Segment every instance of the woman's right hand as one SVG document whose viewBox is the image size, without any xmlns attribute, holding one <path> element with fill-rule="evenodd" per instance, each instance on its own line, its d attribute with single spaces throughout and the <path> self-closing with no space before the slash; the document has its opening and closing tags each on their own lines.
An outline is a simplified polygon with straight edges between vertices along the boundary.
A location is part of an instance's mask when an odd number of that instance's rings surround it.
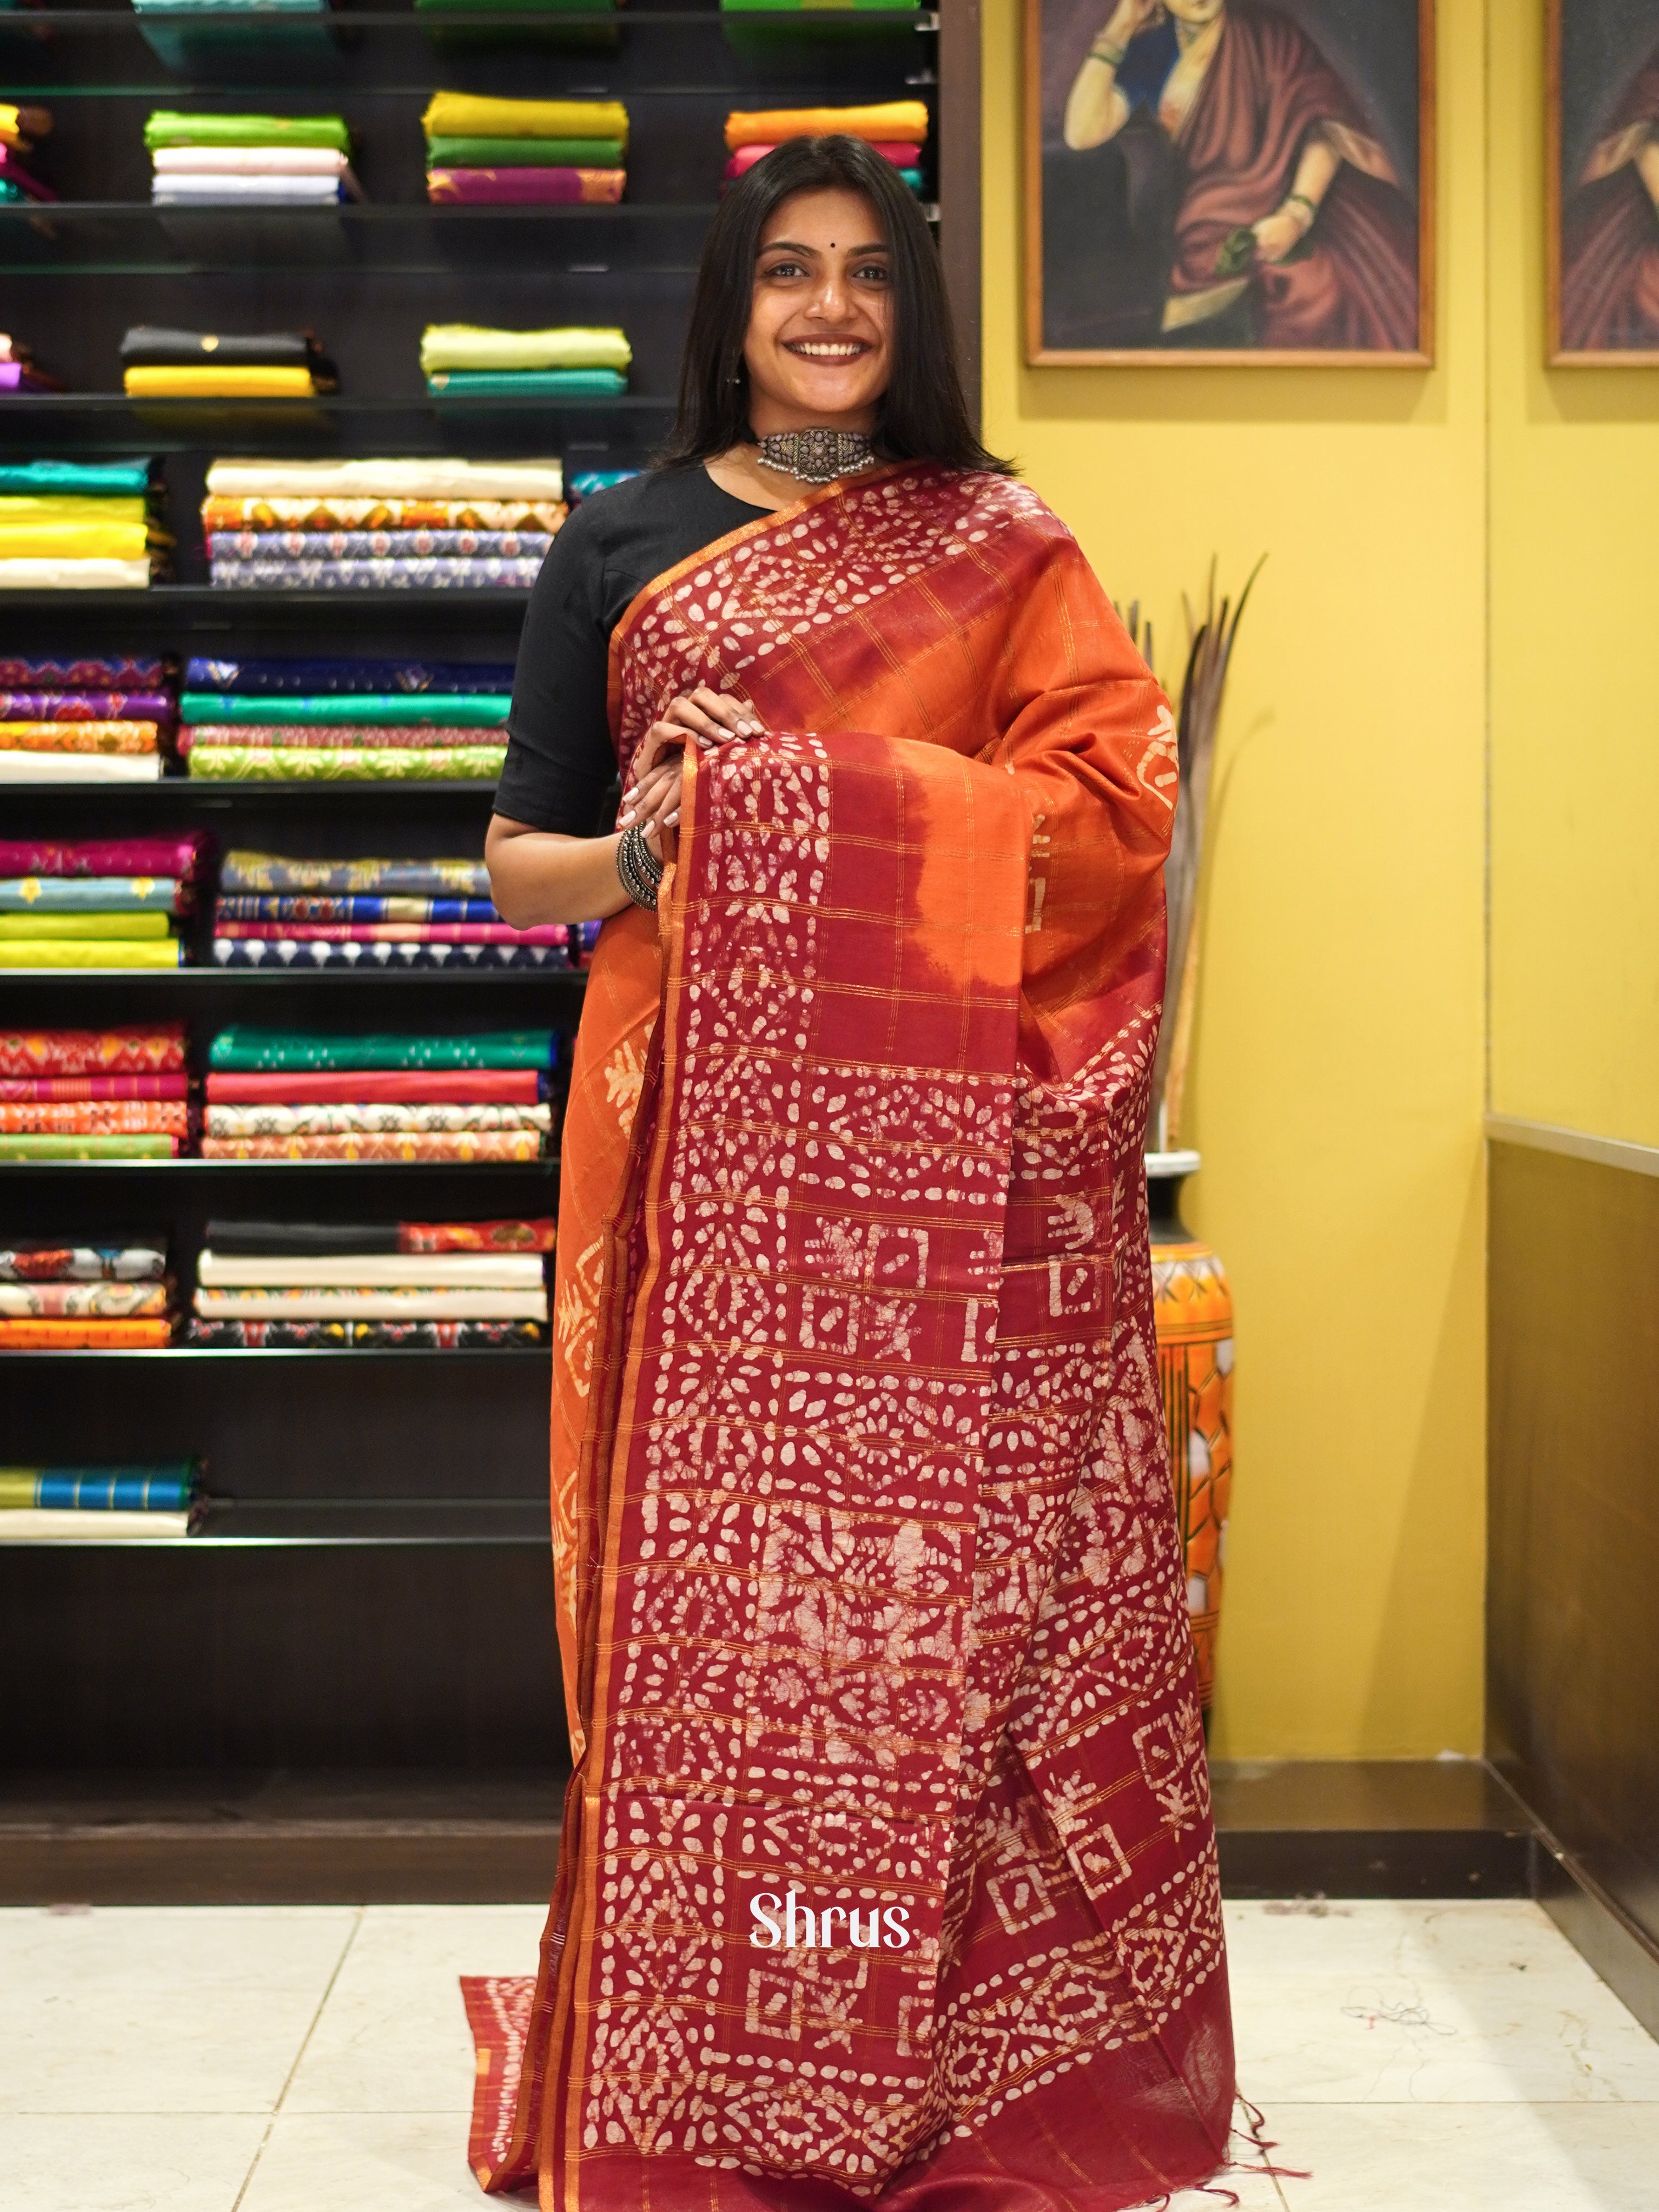
<svg viewBox="0 0 1659 2212">
<path fill-rule="evenodd" d="M 1121 0 L 1098 36 L 1120 48 L 1126 48 L 1132 39 L 1154 24 L 1162 12 L 1162 0 Z"/>
<path fill-rule="evenodd" d="M 650 836 L 678 822 L 685 743 L 692 739 L 707 750 L 730 741 L 763 734 L 763 726 L 751 706 L 703 685 L 672 701 L 659 719 L 649 726 L 635 753 L 618 817 L 618 828 L 627 829 L 638 820 Z"/>
</svg>

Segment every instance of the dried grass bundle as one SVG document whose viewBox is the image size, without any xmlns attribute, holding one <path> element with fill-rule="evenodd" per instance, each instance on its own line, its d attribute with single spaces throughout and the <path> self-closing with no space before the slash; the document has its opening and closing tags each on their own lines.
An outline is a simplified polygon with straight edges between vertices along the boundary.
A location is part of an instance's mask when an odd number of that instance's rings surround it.
<svg viewBox="0 0 1659 2212">
<path fill-rule="evenodd" d="M 1217 733 L 1231 660 L 1243 611 L 1265 556 L 1254 568 L 1234 607 L 1225 597 L 1217 603 L 1217 561 L 1212 558 L 1201 622 L 1183 592 L 1188 647 L 1177 715 L 1179 796 L 1171 846 L 1164 875 L 1168 923 L 1164 1012 L 1154 1071 L 1152 1123 L 1160 1150 L 1177 1146 L 1198 985 L 1200 934 L 1194 924 L 1204 869 L 1208 799 Z M 1152 625 L 1141 632 L 1138 601 L 1129 610 L 1126 626 L 1150 665 L 1153 665 Z"/>
</svg>

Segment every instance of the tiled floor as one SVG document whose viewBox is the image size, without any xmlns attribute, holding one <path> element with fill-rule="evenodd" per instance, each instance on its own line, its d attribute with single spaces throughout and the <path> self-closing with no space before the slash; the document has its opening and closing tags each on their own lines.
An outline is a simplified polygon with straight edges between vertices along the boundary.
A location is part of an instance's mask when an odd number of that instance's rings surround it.
<svg viewBox="0 0 1659 2212">
<path fill-rule="evenodd" d="M 0 2208 L 24 2212 L 483 2212 L 464 2156 L 471 2058 L 455 1977 L 530 1969 L 544 1909 L 529 1907 L 226 1908 L 0 1911 Z M 1659 2050 L 1534 1907 L 1498 1904 L 1237 1905 L 1229 1909 L 1241 2084 L 1266 2110 L 1282 2165 L 1309 2169 L 1311 2179 L 1235 2182 L 1250 2212 L 1659 2212 Z M 1221 2200 L 1192 2195 L 1175 2212 L 1206 2212 Z"/>
</svg>

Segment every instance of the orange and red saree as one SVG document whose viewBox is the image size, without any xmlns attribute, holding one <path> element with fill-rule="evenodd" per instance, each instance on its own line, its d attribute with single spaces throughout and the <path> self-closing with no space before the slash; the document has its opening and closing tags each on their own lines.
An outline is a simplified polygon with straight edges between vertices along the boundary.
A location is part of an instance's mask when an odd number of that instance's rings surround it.
<svg viewBox="0 0 1659 2212">
<path fill-rule="evenodd" d="M 744 695 L 770 734 L 692 762 L 659 913 L 608 923 L 594 959 L 566 1125 L 558 1259 L 553 1467 L 561 1629 L 574 1756 L 560 1870 L 537 1982 L 468 1984 L 480 2069 L 471 2156 L 486 2189 L 538 2185 L 549 2212 L 1108 2212 L 1205 2178 L 1224 2161 L 1234 2083 L 1214 1843 L 1153 1346 L 1141 1147 L 1164 960 L 1161 878 L 1176 781 L 1170 712 L 1066 529 L 1019 483 L 905 464 L 748 526 L 647 587 L 612 644 L 612 720 L 623 765 L 665 702 L 704 682 Z"/>
</svg>

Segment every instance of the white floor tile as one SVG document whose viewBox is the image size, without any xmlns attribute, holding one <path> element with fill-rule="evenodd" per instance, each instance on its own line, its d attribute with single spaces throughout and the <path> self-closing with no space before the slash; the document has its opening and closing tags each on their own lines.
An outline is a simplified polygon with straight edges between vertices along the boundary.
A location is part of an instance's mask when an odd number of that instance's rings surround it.
<svg viewBox="0 0 1659 2212">
<path fill-rule="evenodd" d="M 1285 2179 L 1279 2184 L 1286 2212 L 1659 2212 L 1659 2131 L 1651 2106 L 1601 2105 L 1522 2106 L 1469 2104 L 1453 2106 L 1278 2106 L 1267 2112 L 1268 2132 L 1279 2139 L 1278 2162 L 1310 2170 L 1309 2179 Z"/>
<path fill-rule="evenodd" d="M 270 2123 L 259 2114 L 175 2116 L 154 2113 L 78 2117 L 69 2126 L 61 2116 L 0 2114 L 0 2202 L 9 2212 L 231 2212 Z"/>
<path fill-rule="evenodd" d="M 1352 2104 L 1659 2101 L 1659 2048 L 1535 1906 L 1496 1903 L 1448 1906 L 1365 1904 L 1331 1907 L 1328 1917 L 1271 1917 L 1271 1908 L 1249 1905 L 1229 1909 L 1230 1956 L 1240 2078 L 1257 2100 Z"/>
<path fill-rule="evenodd" d="M 273 2110 L 357 1921 L 353 1907 L 107 1908 L 70 1914 L 20 1909 L 0 1910 L 0 2112 L 49 2114 L 265 2112 Z"/>
<path fill-rule="evenodd" d="M 459 1975 L 534 1974 L 546 1905 L 463 1907 L 383 1906 L 367 1908 L 356 1940 L 329 1996 L 283 2105 L 284 2112 L 404 2112 L 467 2114 L 474 2082 L 472 2045 L 458 1985 Z"/>
<path fill-rule="evenodd" d="M 466 2119 L 459 2114 L 284 2114 L 276 2118 L 239 2212 L 481 2212 L 494 2201 L 483 2197 L 466 2161 Z"/>
</svg>

